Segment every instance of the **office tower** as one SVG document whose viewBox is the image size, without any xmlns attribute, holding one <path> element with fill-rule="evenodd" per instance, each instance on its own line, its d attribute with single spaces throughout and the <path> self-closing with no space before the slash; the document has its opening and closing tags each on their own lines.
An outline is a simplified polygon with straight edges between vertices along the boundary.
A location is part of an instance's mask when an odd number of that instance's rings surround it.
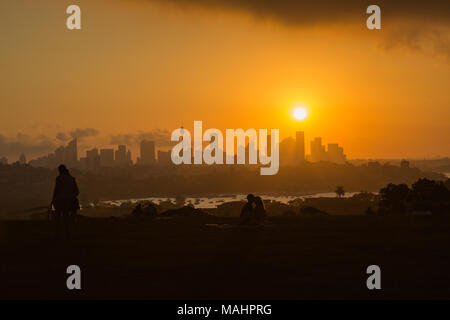
<svg viewBox="0 0 450 320">
<path fill-rule="evenodd" d="M 114 164 L 114 150 L 112 149 L 101 149 L 100 152 L 100 165 L 103 167 L 112 167 Z"/>
<path fill-rule="evenodd" d="M 132 159 L 131 150 L 128 150 L 126 155 L 126 159 L 127 165 L 132 165 L 133 163 L 132 164 Z"/>
<path fill-rule="evenodd" d="M 290 137 L 283 139 L 279 144 L 279 161 L 280 165 L 286 166 L 287 165 L 291 166 L 297 164 L 298 164 L 298 162 L 296 152 L 296 142 L 294 138 Z"/>
<path fill-rule="evenodd" d="M 331 162 L 338 163 L 345 163 L 346 159 L 346 157 L 341 146 L 340 148 L 339 145 L 335 143 L 332 144 L 328 144 L 327 156 L 327 160 Z"/>
<path fill-rule="evenodd" d="M 89 165 L 88 158 L 86 157 L 80 157 L 79 161 L 80 165 L 80 167 L 82 170 L 86 170 L 86 171 L 90 170 Z"/>
<path fill-rule="evenodd" d="M 77 139 L 73 139 L 73 140 L 69 142 L 67 146 L 64 149 L 64 162 L 69 166 L 76 166 L 78 162 L 78 154 L 77 143 Z"/>
<path fill-rule="evenodd" d="M 302 131 L 297 131 L 296 134 L 295 151 L 296 157 L 298 162 L 303 162 L 305 159 L 305 149 L 304 136 L 304 132 Z"/>
<path fill-rule="evenodd" d="M 97 148 L 96 148 L 86 151 L 86 162 L 84 166 L 86 170 L 91 170 L 93 171 L 97 169 L 100 165 L 100 156 Z M 81 158 L 80 161 L 81 163 Z"/>
<path fill-rule="evenodd" d="M 140 146 L 140 164 L 143 165 L 150 165 L 155 163 L 155 145 L 153 141 L 143 140 L 142 139 Z"/>
<path fill-rule="evenodd" d="M 312 141 L 311 142 L 311 160 L 312 162 L 325 161 L 327 160 L 325 148 L 326 147 L 322 145 L 322 140 L 319 136 Z"/>
<path fill-rule="evenodd" d="M 115 151 L 115 164 L 118 166 L 122 166 L 127 164 L 127 156 L 126 145 L 119 145 L 118 148 L 119 149 Z"/>
<path fill-rule="evenodd" d="M 64 164 L 66 162 L 65 155 L 65 150 L 64 146 L 60 146 L 62 147 L 58 147 L 55 151 L 55 160 L 57 164 L 57 165 Z"/>
</svg>

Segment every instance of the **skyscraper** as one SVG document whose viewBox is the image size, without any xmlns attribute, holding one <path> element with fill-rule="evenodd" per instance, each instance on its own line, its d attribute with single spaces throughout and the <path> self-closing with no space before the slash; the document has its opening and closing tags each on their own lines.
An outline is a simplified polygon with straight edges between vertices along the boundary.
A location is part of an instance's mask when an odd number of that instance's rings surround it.
<svg viewBox="0 0 450 320">
<path fill-rule="evenodd" d="M 76 166 L 78 162 L 78 154 L 77 143 L 77 139 L 73 139 L 73 140 L 69 142 L 64 151 L 64 158 L 65 163 L 69 166 Z"/>
<path fill-rule="evenodd" d="M 58 147 L 55 151 L 55 157 L 56 163 L 57 165 L 62 164 L 64 164 L 70 167 L 72 167 L 77 166 L 78 162 L 77 143 L 77 139 L 73 139 L 73 140 L 69 142 L 67 146 L 62 146 Z"/>
<path fill-rule="evenodd" d="M 150 165 L 155 163 L 155 145 L 153 141 L 143 140 L 142 139 L 140 146 L 140 164 L 145 165 Z"/>
<path fill-rule="evenodd" d="M 112 149 L 101 149 L 100 152 L 100 165 L 103 167 L 112 167 L 114 164 L 114 150 Z"/>
<path fill-rule="evenodd" d="M 131 150 L 128 150 L 126 155 L 126 159 L 127 165 L 131 165 L 133 164 L 132 159 Z"/>
<path fill-rule="evenodd" d="M 305 149 L 304 136 L 304 132 L 302 131 L 297 131 L 296 134 L 296 140 L 295 151 L 296 157 L 298 162 L 303 162 L 305 159 Z"/>
<path fill-rule="evenodd" d="M 115 164 L 119 166 L 122 166 L 127 164 L 127 156 L 126 145 L 119 145 L 118 148 L 119 149 L 115 151 Z"/>
<path fill-rule="evenodd" d="M 317 137 L 312 141 L 311 142 L 311 160 L 312 162 L 325 161 L 327 160 L 326 149 L 325 151 L 325 146 L 322 145 L 322 139 L 323 138 Z"/>
<path fill-rule="evenodd" d="M 85 169 L 90 170 L 96 170 L 100 165 L 100 156 L 97 148 L 96 148 L 86 151 L 86 160 Z"/>
<path fill-rule="evenodd" d="M 338 145 L 339 144 L 333 143 L 335 144 L 328 144 L 327 156 L 328 160 L 328 161 L 336 163 L 345 163 L 346 161 L 346 157 L 343 151 L 343 148 Z"/>
</svg>

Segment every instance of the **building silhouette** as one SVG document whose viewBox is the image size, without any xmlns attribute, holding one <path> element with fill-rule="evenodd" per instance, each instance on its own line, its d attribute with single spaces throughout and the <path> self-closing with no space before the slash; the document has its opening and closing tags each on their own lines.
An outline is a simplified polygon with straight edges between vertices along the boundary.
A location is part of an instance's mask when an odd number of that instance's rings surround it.
<svg viewBox="0 0 450 320">
<path fill-rule="evenodd" d="M 65 164 L 69 167 L 77 167 L 79 163 L 78 158 L 78 154 L 77 139 L 74 139 L 68 143 L 67 146 L 61 146 L 57 148 L 54 152 L 42 157 L 37 158 L 30 161 L 29 164 L 34 167 L 53 168 L 61 164 Z M 26 158 L 21 159 L 26 161 Z"/>
<path fill-rule="evenodd" d="M 115 159 L 114 159 L 116 167 L 117 166 L 123 166 L 127 164 L 127 152 L 126 145 L 119 145 L 117 150 L 115 152 Z"/>
<path fill-rule="evenodd" d="M 154 141 L 142 140 L 140 144 L 140 153 L 139 164 L 144 165 L 150 165 L 154 164 L 156 160 L 155 157 L 155 145 Z"/>
<path fill-rule="evenodd" d="M 346 161 L 346 157 L 344 153 L 343 149 L 341 146 L 340 148 L 338 144 L 328 144 L 327 159 L 329 162 L 340 163 L 345 163 Z"/>
<path fill-rule="evenodd" d="M 73 139 L 73 140 L 69 142 L 67 146 L 65 147 L 64 154 L 65 161 L 61 163 L 65 163 L 68 166 L 73 167 L 77 166 L 78 162 L 78 154 L 77 139 Z"/>
<path fill-rule="evenodd" d="M 297 162 L 303 162 L 305 159 L 305 144 L 304 140 L 305 140 L 303 131 L 297 131 L 296 134 L 295 154 L 296 156 Z"/>
<path fill-rule="evenodd" d="M 311 162 L 327 161 L 327 157 L 325 147 L 322 143 L 322 138 L 318 137 L 315 138 L 315 139 L 311 141 L 310 145 L 311 151 Z"/>
<path fill-rule="evenodd" d="M 100 152 L 100 165 L 103 167 L 113 167 L 114 165 L 114 150 L 112 149 L 101 149 Z"/>
<path fill-rule="evenodd" d="M 336 163 L 345 163 L 347 159 L 342 147 L 335 143 L 329 143 L 327 149 L 322 143 L 322 138 L 318 137 L 311 141 L 311 150 L 310 161 L 314 162 L 325 161 Z"/>
<path fill-rule="evenodd" d="M 80 165 L 81 169 L 89 171 L 93 171 L 97 170 L 100 166 L 100 156 L 99 152 L 97 148 L 93 148 L 95 149 L 87 150 L 86 153 L 86 157 L 82 158 L 80 158 Z"/>
</svg>

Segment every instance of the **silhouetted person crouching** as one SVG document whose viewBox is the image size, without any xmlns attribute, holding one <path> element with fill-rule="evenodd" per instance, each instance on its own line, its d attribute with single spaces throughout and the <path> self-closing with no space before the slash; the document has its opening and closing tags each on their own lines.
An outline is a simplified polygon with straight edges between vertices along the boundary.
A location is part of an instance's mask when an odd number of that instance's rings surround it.
<svg viewBox="0 0 450 320">
<path fill-rule="evenodd" d="M 58 167 L 59 175 L 57 176 L 51 204 L 55 209 L 55 216 L 57 231 L 59 233 L 61 226 L 61 219 L 64 225 L 65 234 L 68 235 L 71 222 L 75 219 L 76 212 L 79 208 L 79 203 L 77 197 L 79 194 L 79 190 L 75 178 L 71 176 L 65 165 L 61 165 Z"/>
<path fill-rule="evenodd" d="M 259 225 L 263 224 L 266 217 L 266 212 L 264 204 L 261 197 L 258 196 L 254 198 L 255 207 L 253 210 L 253 223 L 257 225 Z"/>
</svg>

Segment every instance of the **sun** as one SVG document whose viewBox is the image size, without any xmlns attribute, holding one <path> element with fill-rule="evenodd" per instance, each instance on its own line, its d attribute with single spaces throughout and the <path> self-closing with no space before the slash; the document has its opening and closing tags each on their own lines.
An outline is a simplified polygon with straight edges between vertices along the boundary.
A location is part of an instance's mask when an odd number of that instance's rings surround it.
<svg viewBox="0 0 450 320">
<path fill-rule="evenodd" d="M 304 120 L 307 116 L 308 115 L 307 111 L 305 107 L 296 107 L 293 112 L 293 115 L 296 120 Z"/>
</svg>

